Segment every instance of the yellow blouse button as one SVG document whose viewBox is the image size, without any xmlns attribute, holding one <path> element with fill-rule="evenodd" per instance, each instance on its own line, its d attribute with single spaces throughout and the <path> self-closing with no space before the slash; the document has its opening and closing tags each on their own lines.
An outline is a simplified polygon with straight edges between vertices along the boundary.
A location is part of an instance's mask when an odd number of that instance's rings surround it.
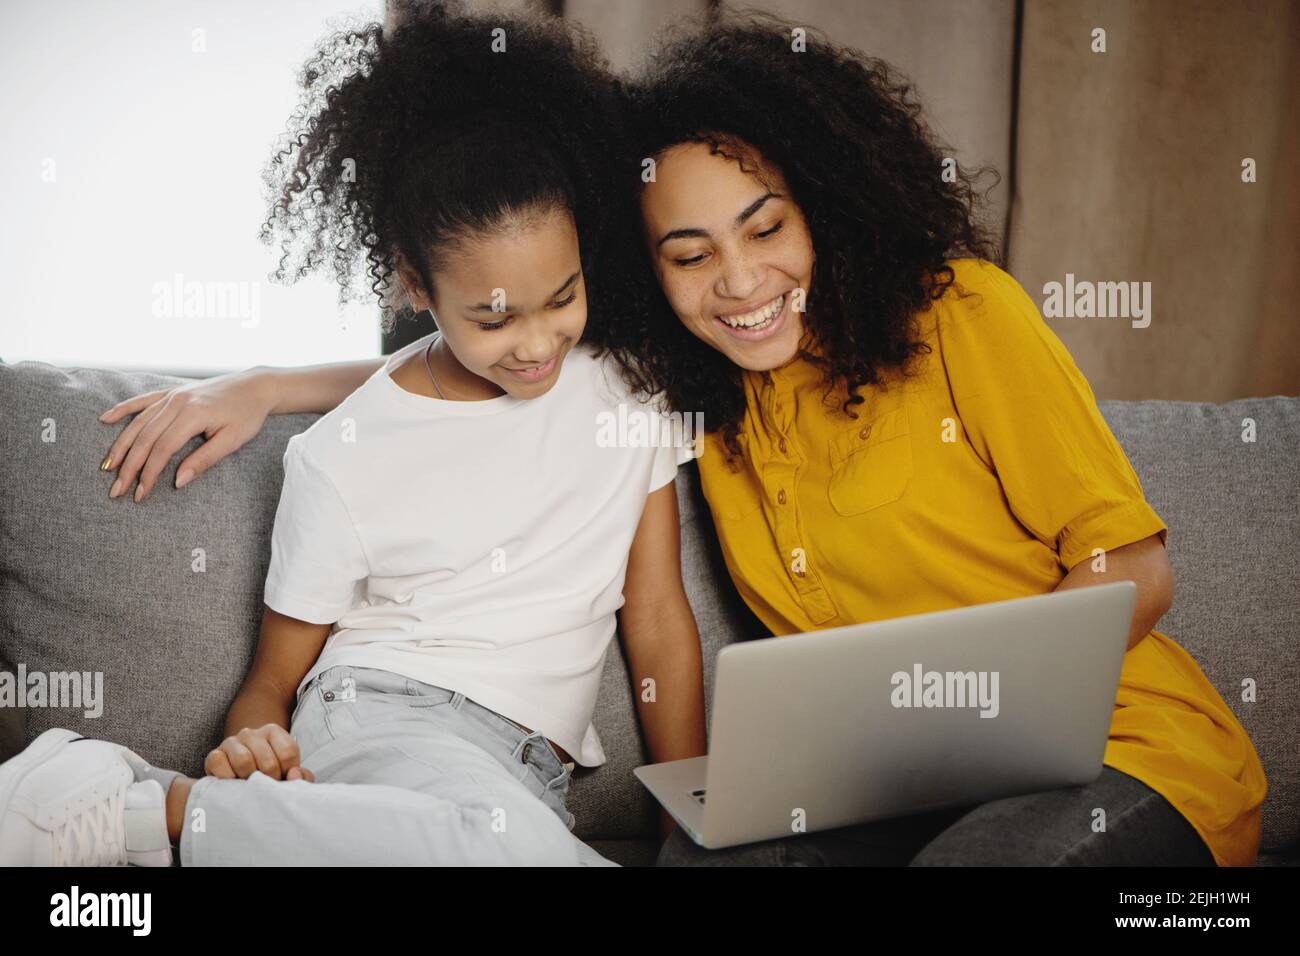
<svg viewBox="0 0 1300 956">
<path fill-rule="evenodd" d="M 871 429 L 870 423 L 861 429 L 859 433 L 860 438 L 865 440 L 869 436 Z"/>
<path fill-rule="evenodd" d="M 786 502 L 786 494 L 782 488 L 778 493 L 777 499 L 779 504 L 784 505 Z"/>
</svg>

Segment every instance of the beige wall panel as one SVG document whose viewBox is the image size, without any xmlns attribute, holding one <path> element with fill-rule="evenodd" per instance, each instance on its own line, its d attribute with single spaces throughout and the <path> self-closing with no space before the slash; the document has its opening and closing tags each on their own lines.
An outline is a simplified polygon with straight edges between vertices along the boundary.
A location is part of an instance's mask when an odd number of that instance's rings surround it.
<svg viewBox="0 0 1300 956">
<path fill-rule="evenodd" d="M 1300 6 L 1290 0 L 1246 3 L 1037 0 L 1026 4 L 1021 74 L 1017 174 L 1010 246 L 1010 269 L 1041 305 L 1043 284 L 1074 274 L 1077 280 L 1151 281 L 1151 324 L 1140 329 L 1121 319 L 1067 318 L 1050 321 L 1102 398 L 1222 401 L 1242 396 L 1300 393 L 1300 198 L 1297 194 L 1297 86 L 1300 82 Z M 1249 156 L 1258 162 L 1258 183 L 1241 182 L 1241 161 Z M 1091 30 L 1106 29 L 1107 53 L 1091 53 Z"/>
<path fill-rule="evenodd" d="M 613 68 L 622 71 L 636 67 L 661 27 L 693 17 L 706 15 L 709 5 L 707 0 L 564 0 L 563 9 L 566 16 L 575 19 L 592 31 L 604 48 Z"/>
</svg>

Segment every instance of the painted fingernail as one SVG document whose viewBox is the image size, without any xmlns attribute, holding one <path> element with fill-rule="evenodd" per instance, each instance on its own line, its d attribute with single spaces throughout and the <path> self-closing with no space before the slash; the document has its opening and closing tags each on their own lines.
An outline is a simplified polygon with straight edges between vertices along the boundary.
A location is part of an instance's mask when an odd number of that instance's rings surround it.
<svg viewBox="0 0 1300 956">
<path fill-rule="evenodd" d="M 104 458 L 100 466 L 100 471 L 106 471 L 110 469 L 112 463 L 111 454 Z"/>
<path fill-rule="evenodd" d="M 116 498 L 121 492 L 121 480 L 119 477 L 113 484 L 110 490 L 110 498 Z"/>
<path fill-rule="evenodd" d="M 193 471 L 189 469 L 184 469 L 177 476 L 176 486 L 178 489 L 182 488 L 191 481 L 194 475 Z"/>
</svg>

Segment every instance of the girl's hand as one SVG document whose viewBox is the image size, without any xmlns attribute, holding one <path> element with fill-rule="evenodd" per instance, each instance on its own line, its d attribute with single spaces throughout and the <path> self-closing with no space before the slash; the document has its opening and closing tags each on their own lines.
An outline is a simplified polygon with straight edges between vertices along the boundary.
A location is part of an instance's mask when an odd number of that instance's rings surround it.
<svg viewBox="0 0 1300 956">
<path fill-rule="evenodd" d="M 140 501 L 151 490 L 168 461 L 196 435 L 203 434 L 208 440 L 183 460 L 177 468 L 176 488 L 180 488 L 255 436 L 274 407 L 275 394 L 270 371 L 258 368 L 142 394 L 113 406 L 100 417 L 108 425 L 131 413 L 136 416 L 114 441 L 100 470 L 118 469 L 118 476 L 109 492 L 112 498 L 126 492 L 139 474 L 135 500 Z"/>
<path fill-rule="evenodd" d="M 258 729 L 246 728 L 225 739 L 219 747 L 209 752 L 204 762 L 204 770 L 207 775 L 228 779 L 247 779 L 255 771 L 259 770 L 274 779 L 315 781 L 314 774 L 300 764 L 300 754 L 297 742 L 280 724 L 268 723 Z"/>
</svg>

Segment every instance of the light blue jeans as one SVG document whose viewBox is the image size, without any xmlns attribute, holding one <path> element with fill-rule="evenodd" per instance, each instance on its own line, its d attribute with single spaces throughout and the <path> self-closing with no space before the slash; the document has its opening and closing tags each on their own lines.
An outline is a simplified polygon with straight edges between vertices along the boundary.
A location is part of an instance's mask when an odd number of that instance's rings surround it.
<svg viewBox="0 0 1300 956">
<path fill-rule="evenodd" d="M 290 732 L 299 744 L 302 764 L 313 772 L 316 782 L 276 780 L 256 770 L 247 780 L 200 778 L 189 792 L 179 846 L 181 866 L 260 865 L 614 865 L 571 833 L 574 819 L 565 806 L 571 776 L 541 732 L 531 733 L 461 694 L 379 669 L 339 665 L 323 671 L 308 684 L 291 719 Z"/>
</svg>

